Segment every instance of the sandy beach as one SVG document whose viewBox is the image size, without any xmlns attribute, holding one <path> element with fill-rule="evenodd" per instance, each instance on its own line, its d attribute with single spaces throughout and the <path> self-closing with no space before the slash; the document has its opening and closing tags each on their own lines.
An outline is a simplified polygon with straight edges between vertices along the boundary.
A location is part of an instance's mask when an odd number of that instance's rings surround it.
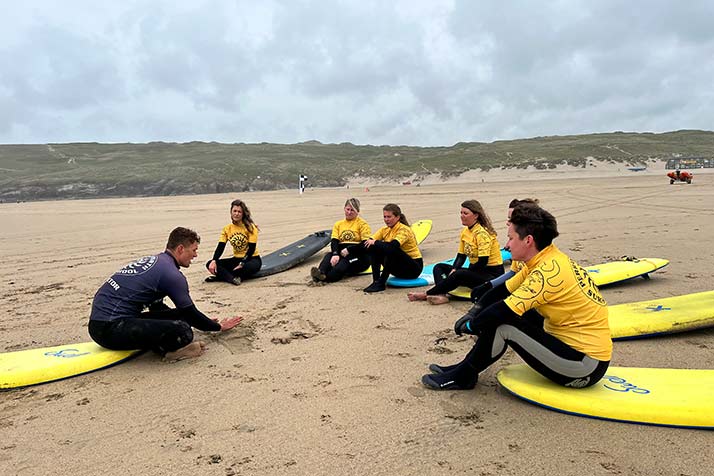
<svg viewBox="0 0 714 476">
<path fill-rule="evenodd" d="M 522 362 L 513 351 L 481 375 L 474 391 L 433 392 L 419 383 L 429 363 L 449 364 L 458 361 L 471 346 L 471 338 L 454 336 L 451 325 L 470 307 L 466 301 L 439 306 L 407 302 L 406 290 L 392 288 L 373 296 L 361 291 L 371 281 L 366 275 L 323 286 L 312 285 L 308 270 L 319 262 L 322 252 L 289 271 L 235 285 L 204 283 L 205 263 L 213 253 L 221 228 L 229 222 L 229 201 L 239 197 L 247 203 L 261 229 L 259 247 L 263 256 L 314 231 L 328 229 L 341 217 L 344 200 L 354 195 L 362 201 L 362 215 L 375 230 L 382 225 L 381 208 L 387 202 L 399 203 L 409 220 L 433 219 L 433 231 L 421 247 L 426 264 L 455 256 L 460 228 L 459 204 L 469 197 L 480 200 L 496 225 L 501 243 L 505 243 L 506 204 L 513 198 L 535 197 L 558 219 L 561 236 L 554 243 L 583 266 L 628 256 L 669 258 L 671 264 L 647 280 L 641 279 L 601 289 L 610 305 L 710 290 L 714 281 L 714 173 L 695 171 L 694 183 L 670 185 L 660 164 L 643 172 L 628 172 L 623 165 L 583 170 L 496 172 L 460 180 L 416 186 L 355 184 L 348 188 L 252 193 L 0 204 L 0 242 L 5 269 L 0 270 L 0 352 L 88 341 L 87 324 L 92 297 L 102 282 L 120 267 L 138 257 L 163 251 L 167 235 L 176 226 L 192 227 L 203 236 L 198 259 L 185 271 L 196 306 L 211 317 L 243 316 L 245 321 L 234 330 L 220 335 L 196 332 L 209 346 L 199 359 L 168 363 L 150 352 L 115 367 L 66 380 L 0 393 L 0 475 L 70 474 L 75 475 L 455 475 L 712 475 L 713 432 L 598 421 L 549 411 L 514 398 L 498 386 L 495 373 L 506 364 Z M 613 366 L 714 369 L 714 328 L 676 335 L 614 343 Z"/>
</svg>

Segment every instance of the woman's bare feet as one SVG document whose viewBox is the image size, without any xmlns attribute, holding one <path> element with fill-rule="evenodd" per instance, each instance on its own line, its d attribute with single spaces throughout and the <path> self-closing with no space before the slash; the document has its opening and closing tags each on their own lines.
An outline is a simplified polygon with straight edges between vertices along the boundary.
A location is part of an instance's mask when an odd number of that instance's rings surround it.
<svg viewBox="0 0 714 476">
<path fill-rule="evenodd" d="M 204 352 L 206 348 L 206 343 L 199 341 L 195 341 L 175 351 L 171 352 L 167 352 L 164 356 L 165 360 L 173 362 L 186 359 L 195 358 L 201 356 Z"/>
<path fill-rule="evenodd" d="M 427 297 L 427 300 L 430 304 L 435 305 L 444 304 L 449 302 L 449 297 L 445 295 L 431 295 Z"/>
<path fill-rule="evenodd" d="M 408 295 L 408 300 L 413 302 L 414 301 L 422 301 L 427 299 L 427 296 L 425 292 L 409 292 Z"/>
</svg>

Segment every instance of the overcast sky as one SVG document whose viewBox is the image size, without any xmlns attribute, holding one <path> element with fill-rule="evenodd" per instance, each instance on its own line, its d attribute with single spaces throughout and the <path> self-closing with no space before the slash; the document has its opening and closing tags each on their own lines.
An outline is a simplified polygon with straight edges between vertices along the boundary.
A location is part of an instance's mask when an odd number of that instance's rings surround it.
<svg viewBox="0 0 714 476">
<path fill-rule="evenodd" d="M 363 144 L 451 145 L 460 141 L 479 141 L 612 131 L 659 132 L 683 129 L 712 129 L 714 109 L 714 1 L 599 1 L 357 0 L 332 1 L 126 0 L 28 0 L 4 3 L 0 23 L 0 143 L 193 141 L 294 143 L 309 140 Z"/>
</svg>

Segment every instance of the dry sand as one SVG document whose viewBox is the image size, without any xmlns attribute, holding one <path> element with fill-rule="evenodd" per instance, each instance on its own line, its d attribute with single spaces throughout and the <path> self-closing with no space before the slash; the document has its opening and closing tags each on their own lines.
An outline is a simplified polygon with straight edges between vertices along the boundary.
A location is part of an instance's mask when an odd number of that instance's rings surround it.
<svg viewBox="0 0 714 476">
<path fill-rule="evenodd" d="M 407 302 L 406 290 L 392 289 L 374 296 L 362 293 L 370 278 L 362 276 L 326 286 L 309 286 L 309 270 L 320 256 L 286 272 L 234 286 L 204 283 L 204 261 L 210 258 L 234 194 L 218 195 L 0 204 L 0 241 L 5 267 L 0 273 L 0 352 L 89 340 L 86 327 L 92 296 L 102 281 L 133 258 L 161 251 L 170 230 L 179 225 L 195 228 L 203 237 L 199 259 L 185 272 L 198 307 L 212 317 L 245 316 L 241 326 L 223 335 L 196 334 L 210 345 L 202 358 L 170 364 L 149 353 L 109 369 L 62 381 L 0 393 L 0 474 L 147 475 L 475 474 L 480 475 L 695 475 L 712 474 L 713 432 L 606 422 L 557 413 L 522 402 L 498 388 L 495 374 L 503 365 L 521 361 L 512 351 L 482 375 L 474 391 L 440 393 L 424 389 L 418 381 L 430 362 L 451 363 L 460 359 L 472 341 L 452 335 L 452 323 L 469 308 L 463 301 L 441 306 Z M 555 243 L 584 266 L 627 255 L 669 258 L 671 264 L 648 281 L 637 280 L 602 290 L 611 304 L 711 290 L 714 277 L 714 174 L 698 173 L 692 185 L 670 185 L 661 168 L 655 173 L 571 171 L 522 171 L 512 176 L 492 174 L 483 182 L 406 186 L 311 190 L 301 197 L 294 190 L 242 194 L 261 228 L 259 247 L 264 255 L 313 231 L 330 228 L 342 215 L 342 203 L 351 195 L 363 201 L 362 215 L 376 228 L 381 225 L 381 207 L 388 202 L 399 202 L 409 219 L 432 218 L 435 228 L 421 247 L 427 263 L 454 256 L 459 229 L 459 203 L 466 198 L 479 198 L 492 217 L 504 242 L 506 205 L 513 197 L 535 197 L 558 218 L 561 234 Z M 613 365 L 714 369 L 714 329 L 614 344 Z"/>
</svg>

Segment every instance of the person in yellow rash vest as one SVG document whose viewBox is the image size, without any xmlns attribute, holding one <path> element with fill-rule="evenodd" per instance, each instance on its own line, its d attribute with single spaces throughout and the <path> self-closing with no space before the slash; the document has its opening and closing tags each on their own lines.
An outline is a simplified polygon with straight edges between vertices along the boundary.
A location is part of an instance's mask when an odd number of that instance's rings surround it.
<svg viewBox="0 0 714 476">
<path fill-rule="evenodd" d="M 514 260 L 525 262 L 528 272 L 519 274 L 488 291 L 470 311 L 454 324 L 456 334 L 471 334 L 477 336 L 476 343 L 461 363 L 449 366 L 430 365 L 429 369 L 434 373 L 422 376 L 422 383 L 427 387 L 438 390 L 472 389 L 477 382 L 478 374 L 500 359 L 509 346 L 521 356 L 526 363 L 547 378 L 560 385 L 576 388 L 590 387 L 603 377 L 610 363 L 612 348 L 607 306 L 598 289 L 585 270 L 551 243 L 558 234 L 556 219 L 546 210 L 532 204 L 516 205 L 512 213 L 508 232 L 510 249 Z M 539 313 L 543 318 L 543 325 L 539 326 L 527 317 L 529 313 Z"/>
<path fill-rule="evenodd" d="M 236 199 L 231 204 L 230 212 L 231 216 L 231 223 L 225 226 L 222 231 L 212 259 L 206 263 L 206 267 L 211 274 L 205 280 L 206 282 L 219 281 L 227 282 L 238 286 L 243 280 L 251 277 L 259 271 L 262 265 L 262 261 L 257 246 L 258 234 L 259 230 L 252 218 L 250 211 L 247 206 L 242 200 Z M 221 259 L 227 243 L 231 243 L 233 250 L 233 257 Z"/>
<path fill-rule="evenodd" d="M 370 257 L 373 281 L 364 291 L 368 293 L 380 292 L 385 290 L 387 280 L 390 275 L 405 279 L 412 279 L 418 277 L 423 268 L 422 256 L 417 244 L 415 235 L 399 206 L 395 204 L 388 204 L 383 207 L 383 218 L 386 226 L 379 229 L 370 239 L 366 240 L 364 245 Z"/>
<path fill-rule="evenodd" d="M 311 268 L 311 276 L 314 281 L 335 282 L 346 276 L 354 276 L 366 270 L 370 264 L 369 258 L 365 252 L 364 243 L 371 235 L 371 230 L 369 224 L 359 216 L 360 202 L 357 198 L 350 198 L 345 202 L 344 209 L 345 219 L 338 221 L 334 224 L 331 236 L 331 251 L 325 255 L 319 266 Z"/>
<path fill-rule="evenodd" d="M 443 304 L 449 301 L 447 293 L 460 286 L 465 286 L 471 289 L 500 276 L 504 273 L 503 261 L 497 239 L 497 235 L 488 216 L 483 207 L 477 200 L 466 200 L 461 205 L 460 216 L 461 222 L 464 227 L 461 232 L 458 251 L 453 264 L 439 263 L 434 266 L 433 274 L 436 285 L 424 292 L 408 292 L 408 299 L 412 301 L 426 300 L 432 304 Z M 468 269 L 462 266 L 469 259 Z"/>
</svg>

